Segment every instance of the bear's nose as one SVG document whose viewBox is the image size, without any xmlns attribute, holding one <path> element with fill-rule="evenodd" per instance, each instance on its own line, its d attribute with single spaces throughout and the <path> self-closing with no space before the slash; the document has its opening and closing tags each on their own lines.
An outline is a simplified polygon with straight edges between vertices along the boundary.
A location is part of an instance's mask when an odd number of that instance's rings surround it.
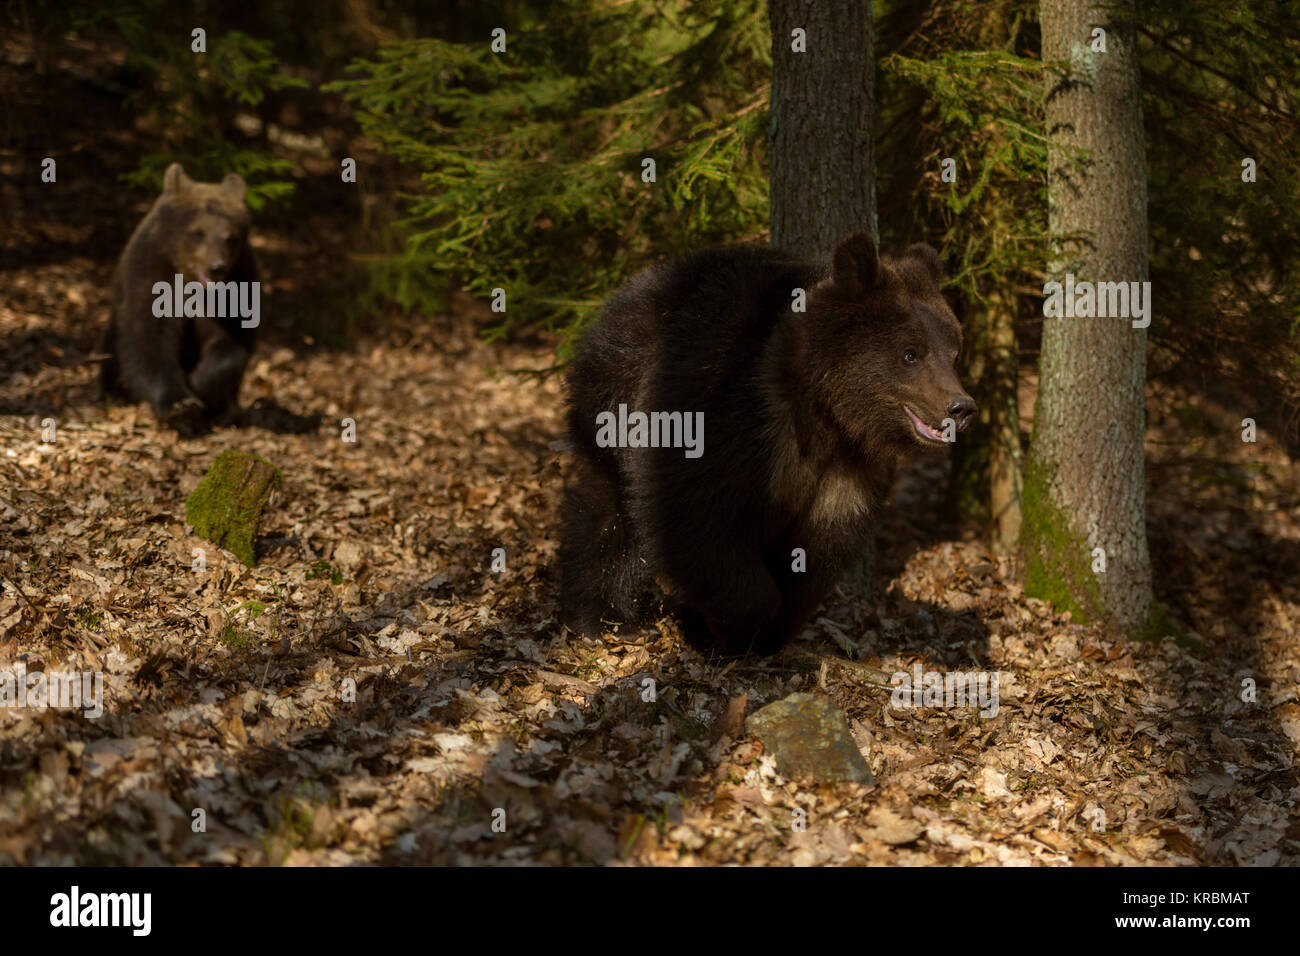
<svg viewBox="0 0 1300 956">
<path fill-rule="evenodd" d="M 959 395 L 951 400 L 947 407 L 947 414 L 954 420 L 959 430 L 965 429 L 975 414 L 977 406 L 973 398 L 967 395 Z"/>
<path fill-rule="evenodd" d="M 212 262 L 209 269 L 209 274 L 215 277 L 223 276 L 227 269 L 227 265 L 223 261 Z"/>
</svg>

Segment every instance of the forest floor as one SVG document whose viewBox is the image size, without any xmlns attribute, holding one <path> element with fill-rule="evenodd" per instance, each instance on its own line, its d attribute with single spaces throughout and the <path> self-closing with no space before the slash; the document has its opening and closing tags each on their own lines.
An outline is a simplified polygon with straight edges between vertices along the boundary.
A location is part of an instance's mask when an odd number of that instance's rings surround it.
<svg viewBox="0 0 1300 956">
<path fill-rule="evenodd" d="M 235 427 L 184 440 L 156 426 L 146 408 L 98 401 L 93 356 L 114 257 L 148 202 L 61 160 L 59 193 L 45 190 L 13 154 L 0 155 L 0 198 L 17 213 L 0 224 L 0 667 L 102 673 L 105 712 L 0 708 L 0 863 L 421 864 L 1300 864 L 1300 636 L 1300 471 L 1268 436 L 1243 444 L 1234 414 L 1162 385 L 1149 393 L 1148 527 L 1157 595 L 1183 631 L 1180 640 L 1126 644 L 1023 596 L 1012 564 L 942 518 L 946 481 L 942 456 L 915 462 L 902 477 L 882 522 L 878 599 L 837 592 L 798 640 L 777 657 L 716 660 L 688 648 L 669 619 L 648 637 L 577 639 L 558 624 L 555 559 L 563 469 L 560 379 L 516 372 L 553 366 L 553 342 L 542 338 L 485 344 L 486 309 L 458 295 L 442 316 L 373 315 L 347 348 L 328 349 L 283 327 L 267 336 L 244 380 L 243 403 L 266 399 L 325 422 L 308 435 Z M 787 781 L 734 718 L 798 690 L 829 695 L 848 717 L 875 785 Z M 222 449 L 252 450 L 282 468 L 285 480 L 266 517 L 255 570 L 188 532 L 183 502 Z M 348 224 L 339 209 L 323 202 L 290 223 L 260 227 L 255 246 L 266 267 L 272 306 L 308 295 L 334 258 L 347 256 Z M 895 708 L 878 675 L 925 669 L 999 672 L 1000 708 L 988 719 L 971 709 Z M 98 162 L 127 166 L 127 145 L 67 117 Z M 341 440 L 343 418 L 356 420 L 356 443 Z M 56 441 L 42 442 L 43 419 L 57 419 Z M 492 570 L 495 548 L 505 549 L 505 571 Z"/>
</svg>

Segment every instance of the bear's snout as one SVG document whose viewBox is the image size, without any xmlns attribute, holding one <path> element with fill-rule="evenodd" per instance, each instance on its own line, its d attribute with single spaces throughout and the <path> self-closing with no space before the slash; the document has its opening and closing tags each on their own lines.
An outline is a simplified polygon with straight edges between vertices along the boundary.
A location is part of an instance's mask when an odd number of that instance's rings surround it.
<svg viewBox="0 0 1300 956">
<path fill-rule="evenodd" d="M 948 416 L 953 419 L 957 426 L 958 430 L 964 430 L 973 418 L 977 410 L 977 406 L 973 398 L 968 395 L 963 394 L 955 397 L 948 403 L 946 411 Z"/>
</svg>

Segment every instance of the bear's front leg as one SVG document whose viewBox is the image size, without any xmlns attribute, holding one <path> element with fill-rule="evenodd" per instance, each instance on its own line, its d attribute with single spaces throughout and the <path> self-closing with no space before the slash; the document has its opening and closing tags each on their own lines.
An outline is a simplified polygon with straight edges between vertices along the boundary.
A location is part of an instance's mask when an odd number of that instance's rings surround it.
<svg viewBox="0 0 1300 956">
<path fill-rule="evenodd" d="M 189 375 L 189 386 L 210 412 L 221 412 L 236 406 L 241 382 L 251 351 L 234 340 L 217 320 L 207 317 L 196 320 L 200 351 L 199 361 Z"/>
<path fill-rule="evenodd" d="M 693 572 L 682 603 L 695 613 L 683 616 L 693 642 L 700 643 L 704 635 L 690 633 L 692 625 L 700 621 L 707 629 L 712 643 L 721 653 L 740 654 L 756 649 L 756 642 L 766 625 L 777 615 L 782 603 L 782 594 L 758 554 L 719 551 L 712 553 L 696 552 L 692 562 Z"/>
<path fill-rule="evenodd" d="M 801 632 L 833 587 L 839 573 L 810 573 L 791 575 L 789 579 L 782 581 L 783 601 L 780 607 L 770 620 L 765 623 L 755 643 L 755 649 L 762 653 L 772 653 L 778 650 Z"/>
<path fill-rule="evenodd" d="M 123 389 L 134 399 L 148 401 L 158 421 L 165 423 L 189 417 L 201 404 L 188 385 L 181 363 L 181 349 L 186 319 L 178 317 L 157 317 L 153 315 L 153 299 L 147 295 L 125 296 L 114 320 L 115 334 L 114 348 L 117 379 Z"/>
<path fill-rule="evenodd" d="M 806 529 L 796 537 L 790 538 L 768 553 L 769 563 L 783 597 L 779 611 L 765 626 L 758 642 L 768 653 L 777 650 L 801 632 L 851 565 L 863 552 L 870 533 L 864 528 L 845 526 L 835 533 L 822 529 L 818 530 Z M 803 560 L 797 567 L 787 562 L 796 546 L 803 551 Z"/>
</svg>

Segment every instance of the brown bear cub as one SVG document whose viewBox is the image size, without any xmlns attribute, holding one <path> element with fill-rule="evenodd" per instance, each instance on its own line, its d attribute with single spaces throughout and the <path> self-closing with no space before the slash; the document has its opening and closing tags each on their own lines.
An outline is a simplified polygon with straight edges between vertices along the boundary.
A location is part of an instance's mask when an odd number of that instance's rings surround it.
<svg viewBox="0 0 1300 956">
<path fill-rule="evenodd" d="M 257 308 L 246 316 L 248 302 L 258 303 L 257 270 L 248 242 L 250 219 L 244 201 L 245 181 L 233 172 L 219 184 L 195 182 L 174 162 L 165 172 L 163 192 L 131 236 L 112 276 L 112 314 L 102 347 L 112 357 L 104 364 L 102 381 L 105 391 L 150 404 L 159 421 L 187 432 L 235 408 L 242 377 L 253 347 Z"/>
<path fill-rule="evenodd" d="M 825 267 L 767 247 L 745 246 L 709 250 L 645 270 L 615 294 L 582 342 L 568 374 L 570 434 L 577 453 L 566 491 L 560 560 L 565 623 L 583 633 L 597 633 L 605 623 L 639 620 L 654 609 L 657 584 L 693 644 L 731 653 L 775 651 L 796 634 L 865 546 L 902 456 L 917 447 L 943 447 L 974 415 L 975 407 L 953 370 L 961 345 L 961 328 L 940 291 L 941 265 L 935 249 L 915 244 L 899 259 L 881 259 L 870 236 L 856 234 L 840 244 Z"/>
</svg>

